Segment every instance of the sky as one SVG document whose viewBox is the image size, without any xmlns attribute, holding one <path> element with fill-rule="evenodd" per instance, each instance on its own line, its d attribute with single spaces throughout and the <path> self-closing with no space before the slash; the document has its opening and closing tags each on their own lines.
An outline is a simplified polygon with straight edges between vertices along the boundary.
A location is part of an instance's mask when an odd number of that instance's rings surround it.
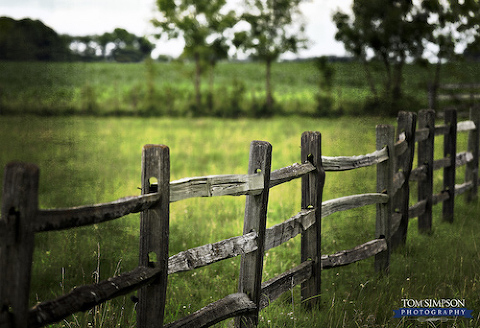
<svg viewBox="0 0 480 328">
<path fill-rule="evenodd" d="M 116 28 L 122 28 L 137 35 L 151 35 L 156 32 L 150 21 L 154 17 L 156 10 L 155 0 L 0 0 L 0 16 L 7 16 L 15 19 L 28 18 L 41 20 L 44 24 L 50 27 L 60 34 L 81 35 L 101 34 L 112 31 Z M 310 0 L 300 6 L 306 23 L 306 32 L 310 42 L 309 48 L 298 53 L 298 57 L 310 57 L 326 55 L 333 55 L 342 56 L 346 55 L 343 45 L 334 39 L 336 28 L 332 21 L 332 14 L 337 8 L 347 12 L 351 6 L 352 0 Z M 157 47 L 153 54 L 154 57 L 162 54 L 177 56 L 182 52 L 184 42 L 178 41 L 156 42 Z"/>
</svg>

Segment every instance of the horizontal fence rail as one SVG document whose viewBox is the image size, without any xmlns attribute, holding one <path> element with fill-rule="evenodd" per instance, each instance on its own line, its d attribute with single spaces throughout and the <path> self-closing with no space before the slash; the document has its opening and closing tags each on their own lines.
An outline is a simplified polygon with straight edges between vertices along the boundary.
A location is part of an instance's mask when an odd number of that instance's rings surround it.
<svg viewBox="0 0 480 328">
<path fill-rule="evenodd" d="M 270 172 L 272 151 L 268 142 L 253 141 L 251 145 L 248 175 L 216 175 L 169 181 L 169 151 L 167 146 L 146 145 L 142 158 L 142 195 L 122 198 L 108 203 L 83 206 L 66 209 L 37 209 L 38 169 L 33 165 L 17 163 L 9 164 L 6 169 L 0 228 L 0 294 L 1 298 L 0 327 L 41 327 L 61 320 L 76 312 L 88 310 L 108 300 L 139 290 L 139 301 L 137 305 L 137 327 L 206 327 L 230 318 L 236 318 L 235 327 L 252 327 L 257 325 L 259 311 L 295 286 L 302 285 L 302 298 L 306 304 L 314 304 L 320 292 L 321 270 L 344 266 L 374 256 L 376 271 L 388 272 L 391 249 L 405 242 L 408 220 L 418 216 L 419 231 L 428 232 L 431 228 L 431 210 L 433 205 L 442 203 L 444 220 L 453 221 L 453 201 L 455 196 L 466 193 L 468 200 L 476 199 L 478 187 L 479 127 L 480 123 L 478 111 L 471 111 L 469 121 L 456 122 L 456 112 L 445 112 L 445 125 L 435 126 L 435 114 L 432 110 L 418 113 L 418 129 L 416 114 L 403 112 L 399 114 L 397 131 L 391 126 L 381 125 L 377 127 L 376 151 L 365 155 L 328 157 L 321 154 L 321 135 L 317 132 L 307 132 L 302 135 L 301 162 Z M 101 223 L 139 212 L 141 221 L 139 267 L 93 285 L 81 286 L 53 300 L 42 302 L 28 310 L 28 298 L 34 233 Z M 246 196 L 244 227 L 243 234 L 213 243 L 192 248 L 168 257 L 169 211 L 168 204 L 194 197 L 228 196 Z M 238 292 L 226 296 L 183 318 L 168 324 L 163 323 L 168 275 L 193 270 L 237 256 L 241 258 Z M 375 238 L 349 250 L 342 250 L 329 255 L 321 254 L 321 220 L 335 213 L 371 205 L 377 206 Z M 326 172 L 351 170 L 374 165 L 377 167 L 377 192 L 348 196 L 322 201 L 322 192 Z M 267 229 L 268 189 L 298 178 L 302 178 L 302 209 L 290 218 Z M 301 262 L 298 266 L 262 283 L 262 266 L 264 253 L 301 235 Z M 444 136 L 444 158 L 433 159 L 434 136 Z M 456 153 L 456 137 L 459 132 L 469 132 L 468 150 Z M 444 170 L 444 190 L 433 193 L 433 172 L 437 170 Z M 409 181 L 417 181 L 419 190 L 418 203 L 409 206 Z M 455 168 L 466 165 L 465 183 L 455 184 Z M 19 281 L 12 286 L 24 286 L 22 290 L 14 289 L 5 282 L 13 278 Z M 414 151 L 418 144 L 418 166 L 413 169 Z M 14 226 L 19 222 L 27 222 L 24 227 Z"/>
<path fill-rule="evenodd" d="M 478 109 L 478 101 L 480 98 L 480 85 L 475 83 L 460 83 L 458 84 L 444 84 L 432 85 L 430 86 L 428 95 L 429 99 L 429 107 L 436 110 L 441 102 L 443 108 L 447 108 L 447 106 L 455 106 L 455 108 L 469 108 L 473 107 Z"/>
<path fill-rule="evenodd" d="M 357 156 L 344 156 L 332 157 L 322 156 L 322 165 L 325 171 L 343 171 L 356 169 L 358 168 L 371 166 L 382 162 L 388 159 L 388 153 L 386 148 L 384 148 L 369 154 Z"/>
</svg>

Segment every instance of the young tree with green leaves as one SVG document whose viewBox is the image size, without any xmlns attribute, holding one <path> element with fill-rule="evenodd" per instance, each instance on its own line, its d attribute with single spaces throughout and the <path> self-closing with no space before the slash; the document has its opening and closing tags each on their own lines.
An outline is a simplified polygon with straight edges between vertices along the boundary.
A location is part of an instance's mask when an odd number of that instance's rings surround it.
<svg viewBox="0 0 480 328">
<path fill-rule="evenodd" d="M 385 98 L 393 105 L 402 97 L 402 87 L 403 69 L 408 60 L 424 60 L 428 49 L 433 45 L 438 49 L 435 54 L 428 53 L 428 58 L 437 57 L 437 62 L 434 85 L 438 85 L 440 77 L 440 65 L 446 60 L 450 59 L 454 56 L 456 46 L 462 43 L 467 44 L 478 29 L 479 23 L 478 13 L 480 9 L 478 0 L 425 0 L 416 2 L 396 0 L 354 0 L 352 8 L 352 16 L 342 12 L 334 13 L 333 19 L 337 27 L 336 39 L 344 43 L 345 48 L 364 64 L 372 93 L 377 98 L 375 85 L 369 70 L 369 63 L 371 59 L 377 60 L 383 64 L 385 75 Z M 391 106 L 390 111 L 396 112 L 395 106 Z"/>
<path fill-rule="evenodd" d="M 440 83 L 441 77 L 441 68 L 445 62 L 459 59 L 457 52 L 460 45 L 468 50 L 474 45 L 475 39 L 480 40 L 478 36 L 480 31 L 480 1 L 476 0 L 470 0 L 462 1 L 454 0 L 450 1 L 434 0 L 425 0 L 421 3 L 423 8 L 433 14 L 435 18 L 430 21 L 434 29 L 431 39 L 426 41 L 435 46 L 433 52 L 428 55 L 436 58 L 435 71 L 433 79 L 430 85 L 431 91 L 435 93 Z M 433 104 L 433 108 L 436 109 L 436 104 Z M 435 95 L 432 99 L 436 99 Z"/>
<path fill-rule="evenodd" d="M 234 11 L 225 11 L 226 0 L 157 0 L 157 6 L 160 13 L 160 17 L 153 20 L 153 24 L 161 30 L 157 37 L 165 36 L 169 39 L 183 38 L 185 42 L 184 50 L 182 56 L 188 58 L 195 60 L 195 101 L 197 113 L 201 110 L 202 105 L 201 96 L 201 85 L 202 63 L 206 62 L 215 63 L 218 59 L 222 59 L 225 53 L 223 48 L 219 51 L 217 45 L 226 43 L 226 31 L 234 26 L 237 21 Z M 211 64 L 213 68 L 216 65 Z"/>
<path fill-rule="evenodd" d="M 408 59 L 421 58 L 424 52 L 425 46 L 424 40 L 429 38 L 432 34 L 434 28 L 428 23 L 429 13 L 419 6 L 415 5 L 412 1 L 392 0 L 388 1 L 380 0 L 354 0 L 352 8 L 353 16 L 340 12 L 335 13 L 333 19 L 337 27 L 336 39 L 344 43 L 346 50 L 350 52 L 365 65 L 370 86 L 373 94 L 377 96 L 376 89 L 368 68 L 369 60 L 372 58 L 382 63 L 385 74 L 385 97 L 393 104 L 402 97 L 402 87 L 403 69 Z"/>
<path fill-rule="evenodd" d="M 242 21 L 247 23 L 248 29 L 236 33 L 234 43 L 237 48 L 254 58 L 265 62 L 266 66 L 266 101 L 264 115 L 268 115 L 272 114 L 274 101 L 272 92 L 271 79 L 271 67 L 273 62 L 279 58 L 279 56 L 287 52 L 291 52 L 295 53 L 301 48 L 305 47 L 307 40 L 304 34 L 304 26 L 299 6 L 304 0 L 245 0 L 245 12 L 242 16 Z"/>
</svg>

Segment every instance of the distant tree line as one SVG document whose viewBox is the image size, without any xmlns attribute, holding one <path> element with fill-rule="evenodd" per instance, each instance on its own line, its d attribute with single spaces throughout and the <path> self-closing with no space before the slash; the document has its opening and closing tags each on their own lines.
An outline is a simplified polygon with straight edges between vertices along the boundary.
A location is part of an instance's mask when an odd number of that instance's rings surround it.
<svg viewBox="0 0 480 328">
<path fill-rule="evenodd" d="M 60 35 L 40 21 L 29 19 L 16 20 L 8 17 L 0 17 L 0 60 L 25 61 L 104 61 L 131 62 L 139 62 L 150 56 L 154 46 L 147 38 L 130 33 L 124 29 L 116 28 L 113 32 L 100 35 L 74 36 L 66 35 Z"/>
</svg>

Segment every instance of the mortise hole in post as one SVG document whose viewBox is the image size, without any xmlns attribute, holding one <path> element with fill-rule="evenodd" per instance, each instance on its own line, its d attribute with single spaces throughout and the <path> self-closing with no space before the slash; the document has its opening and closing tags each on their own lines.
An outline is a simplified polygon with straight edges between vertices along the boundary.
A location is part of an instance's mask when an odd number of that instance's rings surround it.
<svg viewBox="0 0 480 328">
<path fill-rule="evenodd" d="M 258 168 L 255 170 L 255 174 L 259 174 L 263 172 L 262 171 L 260 168 Z"/>
<path fill-rule="evenodd" d="M 157 192 L 158 190 L 158 179 L 155 177 L 150 177 L 148 180 L 149 188 L 149 192 L 152 193 Z"/>
<path fill-rule="evenodd" d="M 8 220 L 11 220 L 11 222 L 15 221 L 19 217 L 20 213 L 18 208 L 14 207 L 11 207 L 8 212 Z"/>
<path fill-rule="evenodd" d="M 315 164 L 313 162 L 313 158 L 314 158 L 313 154 L 308 154 L 307 157 L 307 161 L 313 164 Z"/>
</svg>

